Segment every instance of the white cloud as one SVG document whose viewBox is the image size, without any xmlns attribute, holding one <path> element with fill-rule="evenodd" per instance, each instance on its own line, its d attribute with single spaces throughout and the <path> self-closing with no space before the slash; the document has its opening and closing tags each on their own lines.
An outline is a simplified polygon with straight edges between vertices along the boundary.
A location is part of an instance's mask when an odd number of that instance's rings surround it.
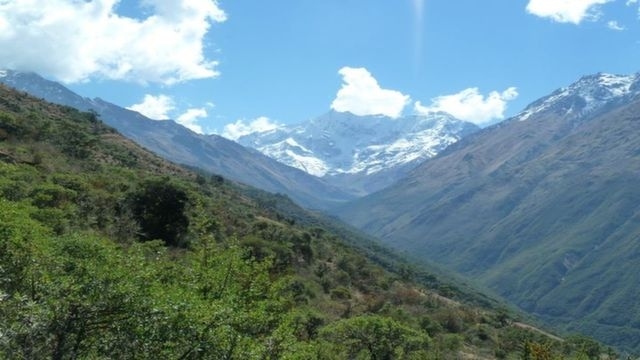
<svg viewBox="0 0 640 360">
<path fill-rule="evenodd" d="M 626 2 L 626 6 L 633 6 L 637 4 L 638 4 L 639 1 L 637 0 L 629 0 Z M 637 13 L 638 18 L 640 18 L 640 8 L 638 8 Z"/>
<path fill-rule="evenodd" d="M 621 26 L 617 21 L 610 21 L 607 23 L 607 27 L 612 30 L 618 31 L 622 31 L 625 30 L 625 27 Z"/>
<path fill-rule="evenodd" d="M 156 82 L 168 84 L 194 79 L 214 77 L 218 75 L 215 62 L 205 56 L 204 39 L 212 23 L 225 21 L 226 15 L 217 4 L 217 0 L 142 0 L 142 5 L 149 10 L 149 16 L 143 19 L 121 16 L 116 11 L 119 0 L 48 0 L 44 1 L 0 1 L 0 60 L 0 64 L 7 68 L 35 71 L 65 82 L 81 82 L 93 77 L 141 82 Z"/>
<path fill-rule="evenodd" d="M 222 136 L 232 140 L 237 140 L 241 137 L 253 133 L 257 133 L 264 132 L 276 129 L 280 126 L 277 122 L 272 122 L 269 118 L 263 116 L 256 119 L 246 124 L 243 120 L 238 120 L 234 123 L 228 124 L 223 128 Z"/>
<path fill-rule="evenodd" d="M 191 108 L 177 118 L 176 122 L 195 132 L 199 134 L 203 134 L 204 132 L 201 125 L 198 124 L 198 120 L 201 118 L 207 118 L 208 114 L 205 108 Z"/>
<path fill-rule="evenodd" d="M 597 6 L 613 0 L 530 0 L 526 8 L 528 12 L 536 16 L 549 18 L 557 22 L 579 24 L 585 19 L 591 19 L 598 18 Z"/>
<path fill-rule="evenodd" d="M 174 102 L 171 97 L 164 95 L 152 96 L 154 95 L 147 94 L 141 103 L 132 105 L 126 108 L 131 110 L 136 111 L 149 118 L 155 120 L 165 120 L 170 118 L 169 112 L 173 111 L 175 108 Z"/>
<path fill-rule="evenodd" d="M 343 83 L 331 105 L 331 108 L 340 112 L 350 112 L 357 115 L 378 115 L 380 114 L 395 118 L 399 117 L 405 107 L 410 102 L 410 97 L 398 91 L 392 90 L 382 89 L 376 80 L 366 68 L 358 68 L 344 67 L 338 71 L 343 78 Z"/>
<path fill-rule="evenodd" d="M 478 125 L 485 125 L 493 121 L 504 119 L 504 113 L 507 106 L 507 102 L 516 98 L 518 93 L 515 87 L 511 87 L 502 92 L 493 91 L 486 97 L 481 94 L 477 88 L 468 88 L 456 94 L 441 96 L 434 98 L 430 106 L 423 106 L 418 100 L 414 106 L 414 112 L 421 114 L 442 111 L 450 114 L 457 118 L 474 123 Z"/>
<path fill-rule="evenodd" d="M 161 94 L 156 96 L 147 94 L 141 103 L 126 107 L 129 109 L 140 113 L 148 118 L 155 120 L 167 120 L 173 118 L 172 113 L 176 113 L 176 108 L 174 99 L 169 96 Z M 208 116 L 207 110 L 203 107 L 201 108 L 190 108 L 180 115 L 175 118 L 176 122 L 193 131 L 200 134 L 204 134 L 202 126 L 198 124 L 198 120 Z M 213 103 L 207 103 L 206 106 L 213 106 Z"/>
</svg>

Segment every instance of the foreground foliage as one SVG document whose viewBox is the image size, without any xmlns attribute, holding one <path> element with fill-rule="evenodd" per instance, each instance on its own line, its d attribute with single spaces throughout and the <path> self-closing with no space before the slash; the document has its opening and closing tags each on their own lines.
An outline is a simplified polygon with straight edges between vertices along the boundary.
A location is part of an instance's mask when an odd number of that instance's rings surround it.
<svg viewBox="0 0 640 360">
<path fill-rule="evenodd" d="M 594 359 L 606 352 L 599 344 L 580 337 L 561 340 L 515 323 L 510 312 L 479 308 L 449 298 L 465 298 L 457 285 L 444 283 L 433 276 L 390 260 L 393 256 L 371 251 L 376 246 L 350 243 L 341 229 L 323 227 L 284 198 L 241 189 L 219 177 L 189 171 L 166 162 L 137 147 L 100 123 L 94 115 L 44 103 L 0 87 L 0 358 L 25 359 L 133 358 L 202 359 L 451 359 L 463 357 L 544 359 L 559 358 Z"/>
</svg>

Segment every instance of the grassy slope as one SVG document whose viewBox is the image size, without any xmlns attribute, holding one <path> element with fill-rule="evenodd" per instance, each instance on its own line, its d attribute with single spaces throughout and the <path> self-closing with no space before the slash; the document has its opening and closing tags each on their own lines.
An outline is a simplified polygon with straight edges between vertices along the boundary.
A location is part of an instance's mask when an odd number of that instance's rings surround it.
<svg viewBox="0 0 640 360">
<path fill-rule="evenodd" d="M 508 313 L 454 302 L 442 294 L 487 304 L 493 303 L 482 295 L 465 293 L 465 288 L 449 284 L 422 270 L 411 270 L 361 236 L 312 214 L 303 212 L 285 199 L 234 185 L 221 178 L 186 170 L 152 155 L 103 125 L 93 115 L 46 103 L 0 86 L 0 325 L 0 357 L 53 358 L 119 357 L 214 358 L 375 358 L 384 354 L 392 358 L 456 358 L 463 355 L 518 358 L 523 352 L 553 353 L 565 357 L 587 353 L 584 345 L 593 343 L 579 338 L 561 343 L 537 332 L 511 325 Z M 151 233 L 164 241 L 148 241 Z M 409 280 L 413 277 L 422 280 L 422 286 Z"/>
<path fill-rule="evenodd" d="M 409 178 L 398 186 L 360 201 L 342 212 L 353 223 L 383 237 L 390 244 L 442 263 L 477 279 L 523 308 L 567 329 L 585 331 L 607 342 L 638 351 L 640 335 L 635 274 L 639 272 L 637 239 L 640 229 L 638 218 L 640 191 L 637 185 L 640 168 L 640 123 L 638 115 L 638 102 L 581 123 L 554 116 L 504 124 L 477 134 L 455 145 L 433 161 L 428 161 Z M 362 208 L 375 215 L 362 216 Z"/>
</svg>

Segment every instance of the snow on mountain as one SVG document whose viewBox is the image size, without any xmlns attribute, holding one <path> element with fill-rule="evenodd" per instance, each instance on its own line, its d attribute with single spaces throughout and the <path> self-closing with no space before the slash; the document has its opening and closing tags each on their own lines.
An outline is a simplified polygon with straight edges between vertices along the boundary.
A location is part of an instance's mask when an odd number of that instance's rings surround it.
<svg viewBox="0 0 640 360">
<path fill-rule="evenodd" d="M 373 192 L 391 184 L 402 177 L 414 166 L 439 152 L 462 137 L 477 130 L 476 126 L 454 118 L 446 113 L 431 113 L 424 116 L 413 116 L 394 119 L 383 116 L 361 116 L 333 111 L 299 125 L 279 127 L 269 131 L 249 134 L 238 139 L 241 144 L 252 147 L 281 162 L 326 179 L 338 186 L 352 190 L 361 195 Z M 549 95 L 534 102 L 507 122 L 526 120 L 536 115 L 548 116 L 552 114 L 564 117 L 580 118 L 598 113 L 640 94 L 640 74 L 618 75 L 600 73 L 583 77 L 568 87 L 561 88 Z"/>
<path fill-rule="evenodd" d="M 544 111 L 551 110 L 557 114 L 564 115 L 582 116 L 602 109 L 609 104 L 640 94 L 640 73 L 631 75 L 618 75 L 603 73 L 597 73 L 597 74 L 585 76 L 580 79 L 571 85 L 557 90 L 550 95 L 539 100 L 531 104 L 522 112 L 514 117 L 515 120 L 523 121 L 529 118 L 533 115 Z"/>
<path fill-rule="evenodd" d="M 478 130 L 475 125 L 456 119 L 445 113 L 434 113 L 418 116 L 411 116 L 394 119 L 384 116 L 359 116 L 346 112 L 332 111 L 324 115 L 298 125 L 284 126 L 265 132 L 256 132 L 240 137 L 237 141 L 246 146 L 252 147 L 271 157 L 291 166 L 296 167 L 319 177 L 349 174 L 362 174 L 369 175 L 429 158 L 467 134 Z"/>
<path fill-rule="evenodd" d="M 270 144 L 265 145 L 259 150 L 263 153 L 275 159 L 287 159 L 287 161 L 281 161 L 290 166 L 298 168 L 312 175 L 321 177 L 329 171 L 330 167 L 321 159 L 314 156 L 313 152 L 296 142 L 296 140 L 291 137 L 287 137 L 285 140 Z"/>
</svg>

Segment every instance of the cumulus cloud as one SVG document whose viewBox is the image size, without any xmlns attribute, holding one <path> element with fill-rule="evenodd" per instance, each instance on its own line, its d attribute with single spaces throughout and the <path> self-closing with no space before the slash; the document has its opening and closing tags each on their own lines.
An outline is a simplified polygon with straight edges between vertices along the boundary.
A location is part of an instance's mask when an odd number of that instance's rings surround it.
<svg viewBox="0 0 640 360">
<path fill-rule="evenodd" d="M 156 96 L 148 94 L 147 93 L 141 103 L 132 105 L 126 108 L 131 110 L 136 111 L 150 119 L 157 120 L 167 120 L 172 118 L 172 114 L 177 113 L 174 99 L 169 96 L 161 94 Z M 199 119 L 206 118 L 208 114 L 205 108 L 190 108 L 175 118 L 176 122 L 193 131 L 200 134 L 204 133 L 202 126 L 198 123 Z"/>
<path fill-rule="evenodd" d="M 607 23 L 607 27 L 612 30 L 618 31 L 622 31 L 626 29 L 616 21 L 610 21 Z"/>
<path fill-rule="evenodd" d="M 202 126 L 198 123 L 199 119 L 204 118 L 208 116 L 206 109 L 202 108 L 191 108 L 177 118 L 176 122 L 195 132 L 199 134 L 203 134 L 204 132 Z"/>
<path fill-rule="evenodd" d="M 248 122 L 248 123 L 242 120 L 238 120 L 234 123 L 228 124 L 223 128 L 222 136 L 232 140 L 237 140 L 241 137 L 253 133 L 257 133 L 264 132 L 276 129 L 280 126 L 279 124 L 270 120 L 269 118 L 263 116 Z"/>
<path fill-rule="evenodd" d="M 343 78 L 343 83 L 331 105 L 332 110 L 343 112 L 350 112 L 357 115 L 385 115 L 394 118 L 399 117 L 405 107 L 410 102 L 410 97 L 398 91 L 385 89 L 381 88 L 377 81 L 366 68 L 358 68 L 344 67 L 338 71 Z"/>
<path fill-rule="evenodd" d="M 549 18 L 557 22 L 579 24 L 585 19 L 591 19 L 598 18 L 597 6 L 613 0 L 530 0 L 526 8 L 529 13 L 541 17 Z"/>
<path fill-rule="evenodd" d="M 518 93 L 515 87 L 511 87 L 502 92 L 493 91 L 486 97 L 481 94 L 477 88 L 468 88 L 456 94 L 441 96 L 434 98 L 430 106 L 424 106 L 418 100 L 414 105 L 414 111 L 419 114 L 426 114 L 432 112 L 446 112 L 457 118 L 474 123 L 478 125 L 485 125 L 493 121 L 504 119 L 504 113 L 507 107 L 507 102 L 516 98 Z"/>
<path fill-rule="evenodd" d="M 135 111 L 153 120 L 165 120 L 170 118 L 169 113 L 175 109 L 174 100 L 170 97 L 162 94 L 157 96 L 146 94 L 142 102 L 128 107 L 126 108 Z"/>
<path fill-rule="evenodd" d="M 48 0 L 44 1 L 0 1 L 0 61 L 3 66 L 14 69 L 35 71 L 68 83 L 85 81 L 93 77 L 141 82 L 155 82 L 169 84 L 195 79 L 214 77 L 218 75 L 217 62 L 205 57 L 204 39 L 212 23 L 225 21 L 227 15 L 218 5 L 216 0 L 142 0 L 141 5 L 147 9 L 149 15 L 142 19 L 123 16 L 117 13 L 118 0 Z"/>
</svg>

